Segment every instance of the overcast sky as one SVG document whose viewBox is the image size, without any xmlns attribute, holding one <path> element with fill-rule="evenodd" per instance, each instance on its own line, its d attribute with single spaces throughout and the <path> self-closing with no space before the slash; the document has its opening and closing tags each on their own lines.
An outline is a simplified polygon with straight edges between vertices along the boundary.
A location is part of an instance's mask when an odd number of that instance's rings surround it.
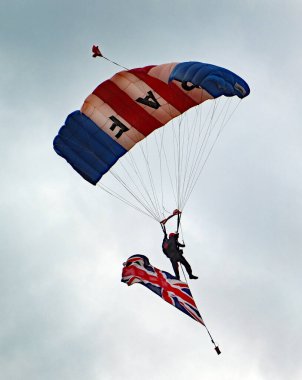
<svg viewBox="0 0 302 380">
<path fill-rule="evenodd" d="M 98 1 L 0 0 L 0 63 L 1 167 L 0 342 L 0 378 L 7 380 L 119 380 L 124 378 L 154 380 L 184 379 L 201 380 L 297 380 L 302 378 L 301 322 L 302 170 L 301 95 L 301 1 L 253 0 L 206 1 L 202 0 Z M 128 287 L 120 281 L 123 260 L 135 253 L 146 254 L 153 265 L 172 272 L 171 265 L 161 253 L 161 230 L 156 223 L 86 182 L 53 152 L 52 141 L 68 114 L 81 107 L 84 99 L 99 84 L 120 69 L 104 60 L 92 60 L 90 51 L 92 44 L 101 45 L 105 55 L 127 67 L 137 67 L 168 62 L 193 60 L 211 63 L 228 68 L 243 77 L 250 85 L 251 95 L 243 100 L 219 141 L 188 204 L 183 221 L 187 245 L 185 253 L 199 279 L 190 285 L 201 314 L 223 353 L 218 357 L 204 328 L 169 305 L 140 285 Z"/>
</svg>

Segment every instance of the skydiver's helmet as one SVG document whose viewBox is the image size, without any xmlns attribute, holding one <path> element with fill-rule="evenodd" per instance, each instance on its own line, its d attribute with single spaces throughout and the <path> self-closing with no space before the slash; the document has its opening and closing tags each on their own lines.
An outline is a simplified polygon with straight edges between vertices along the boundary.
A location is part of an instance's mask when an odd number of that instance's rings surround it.
<svg viewBox="0 0 302 380">
<path fill-rule="evenodd" d="M 171 237 L 177 238 L 179 234 L 177 232 L 175 233 L 171 232 L 169 235 L 169 238 L 173 238 Z"/>
</svg>

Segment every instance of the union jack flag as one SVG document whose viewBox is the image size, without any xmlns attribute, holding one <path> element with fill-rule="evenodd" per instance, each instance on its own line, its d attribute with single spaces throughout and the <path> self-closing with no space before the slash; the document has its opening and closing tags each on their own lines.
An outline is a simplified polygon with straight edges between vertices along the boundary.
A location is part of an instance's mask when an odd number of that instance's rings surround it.
<svg viewBox="0 0 302 380">
<path fill-rule="evenodd" d="M 133 255 L 124 263 L 124 267 L 122 273 L 122 282 L 125 282 L 129 286 L 135 283 L 139 283 L 145 286 L 165 300 L 167 302 L 174 306 L 201 324 L 205 325 L 195 303 L 187 283 L 180 281 L 168 272 L 162 271 L 151 265 L 148 258 L 143 255 Z"/>
</svg>

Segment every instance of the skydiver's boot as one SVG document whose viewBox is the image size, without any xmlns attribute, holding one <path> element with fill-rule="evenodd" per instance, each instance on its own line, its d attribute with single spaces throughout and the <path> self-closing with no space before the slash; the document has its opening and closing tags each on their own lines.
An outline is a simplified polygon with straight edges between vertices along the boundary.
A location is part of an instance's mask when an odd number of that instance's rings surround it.
<svg viewBox="0 0 302 380">
<path fill-rule="evenodd" d="M 188 277 L 191 279 L 198 279 L 198 277 L 192 274 Z"/>
</svg>

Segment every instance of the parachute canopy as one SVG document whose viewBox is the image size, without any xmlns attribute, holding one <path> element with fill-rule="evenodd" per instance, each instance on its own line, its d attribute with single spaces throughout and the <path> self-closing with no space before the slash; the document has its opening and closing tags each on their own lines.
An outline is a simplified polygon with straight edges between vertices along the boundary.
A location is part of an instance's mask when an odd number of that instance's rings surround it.
<svg viewBox="0 0 302 380">
<path fill-rule="evenodd" d="M 94 186 L 110 168 L 139 142 L 144 139 L 155 130 L 166 124 L 172 119 L 180 115 L 189 109 L 200 104 L 209 99 L 214 99 L 223 95 L 227 97 L 237 96 L 241 99 L 247 96 L 250 92 L 249 87 L 243 79 L 229 70 L 214 65 L 197 62 L 185 62 L 150 66 L 119 72 L 110 79 L 100 84 L 86 99 L 80 111 L 75 111 L 68 116 L 65 123 L 54 140 L 54 149 L 60 156 L 64 157 L 77 172 Z"/>
</svg>

